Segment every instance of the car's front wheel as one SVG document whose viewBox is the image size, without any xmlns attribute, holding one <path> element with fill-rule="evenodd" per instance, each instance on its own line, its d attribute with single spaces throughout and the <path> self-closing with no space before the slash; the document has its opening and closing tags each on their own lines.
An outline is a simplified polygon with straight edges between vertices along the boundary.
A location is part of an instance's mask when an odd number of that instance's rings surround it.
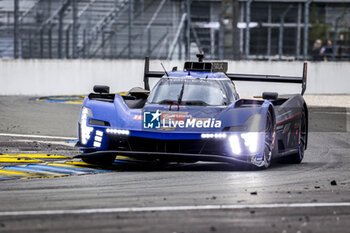
<svg viewBox="0 0 350 233">
<path fill-rule="evenodd" d="M 271 165 L 273 150 L 273 144 L 275 136 L 275 129 L 272 115 L 270 111 L 268 111 L 266 119 L 265 136 L 264 148 L 263 161 L 263 168 L 267 168 Z"/>
</svg>

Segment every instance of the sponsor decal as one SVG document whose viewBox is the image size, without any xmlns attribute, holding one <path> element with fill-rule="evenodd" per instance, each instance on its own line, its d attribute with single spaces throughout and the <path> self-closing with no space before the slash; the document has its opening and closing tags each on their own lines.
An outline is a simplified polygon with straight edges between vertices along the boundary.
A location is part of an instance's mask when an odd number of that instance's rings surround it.
<svg viewBox="0 0 350 233">
<path fill-rule="evenodd" d="M 142 120 L 143 119 L 142 115 L 134 115 L 133 120 Z"/>
<path fill-rule="evenodd" d="M 168 111 L 162 112 L 158 110 L 155 112 L 144 112 L 143 117 L 144 121 L 142 126 L 146 129 L 172 130 L 176 128 L 221 128 L 222 124 L 221 120 L 217 120 L 214 118 L 195 118 L 188 114 L 188 112 L 178 112 Z"/>
<path fill-rule="evenodd" d="M 255 155 L 251 157 L 251 162 L 254 164 L 258 164 L 263 161 L 263 155 Z"/>
<path fill-rule="evenodd" d="M 144 112 L 143 119 L 144 119 L 143 126 L 146 129 L 159 129 L 161 126 L 161 114 L 159 110 L 155 111 L 157 112 Z"/>
</svg>

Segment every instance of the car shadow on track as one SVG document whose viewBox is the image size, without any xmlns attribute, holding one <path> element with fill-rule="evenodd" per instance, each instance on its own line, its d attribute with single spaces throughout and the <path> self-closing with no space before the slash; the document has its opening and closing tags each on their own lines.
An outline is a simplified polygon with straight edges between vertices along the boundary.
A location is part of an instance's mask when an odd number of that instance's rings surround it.
<svg viewBox="0 0 350 233">
<path fill-rule="evenodd" d="M 242 172 L 261 171 L 267 170 L 265 171 L 273 170 L 286 167 L 290 169 L 301 165 L 287 163 L 281 160 L 277 160 L 267 169 L 259 168 L 252 165 L 236 164 L 219 163 L 209 162 L 185 163 L 173 163 L 165 164 L 153 163 L 131 162 L 121 162 L 117 161 L 110 166 L 105 168 L 126 172 L 130 171 L 135 172 L 146 172 L 144 171 L 154 172 L 165 171 L 163 172 L 172 171 L 224 171 L 231 172 L 238 171 Z"/>
</svg>

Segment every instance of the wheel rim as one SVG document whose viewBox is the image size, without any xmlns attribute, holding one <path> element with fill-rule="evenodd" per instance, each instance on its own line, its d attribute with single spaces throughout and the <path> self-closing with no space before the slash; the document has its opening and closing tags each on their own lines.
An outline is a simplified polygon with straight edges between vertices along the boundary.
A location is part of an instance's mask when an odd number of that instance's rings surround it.
<svg viewBox="0 0 350 233">
<path fill-rule="evenodd" d="M 265 132 L 265 138 L 264 157 L 264 163 L 265 167 L 268 167 L 270 165 L 271 161 L 272 154 L 272 150 L 273 134 L 274 128 L 272 124 L 272 119 L 270 111 L 269 113 L 268 111 L 267 118 Z"/>
</svg>

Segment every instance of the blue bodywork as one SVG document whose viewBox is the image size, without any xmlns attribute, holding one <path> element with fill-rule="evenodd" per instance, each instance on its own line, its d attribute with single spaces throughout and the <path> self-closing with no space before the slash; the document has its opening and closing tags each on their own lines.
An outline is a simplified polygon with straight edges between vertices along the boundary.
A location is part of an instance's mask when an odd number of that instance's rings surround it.
<svg viewBox="0 0 350 233">
<path fill-rule="evenodd" d="M 84 100 L 81 110 L 79 125 L 79 144 L 83 153 L 75 158 L 81 158 L 89 162 L 114 161 L 116 154 L 154 162 L 188 162 L 205 161 L 235 163 L 240 162 L 251 163 L 259 167 L 268 167 L 274 157 L 289 157 L 293 163 L 301 163 L 307 146 L 308 132 L 308 108 L 302 96 L 306 92 L 307 70 L 307 63 L 303 64 L 303 73 L 301 77 L 293 76 L 246 74 L 227 73 L 228 63 L 224 62 L 203 62 L 204 54 L 197 54 L 198 62 L 185 62 L 183 71 L 178 71 L 176 66 L 172 72 L 149 71 L 149 57 L 145 57 L 144 78 L 144 88 L 132 88 L 126 95 L 110 94 L 108 86 L 94 85 L 94 93 L 89 94 Z M 260 99 L 240 99 L 237 93 L 233 81 L 293 83 L 301 84 L 301 94 L 283 95 L 273 92 L 263 92 Z M 150 92 L 149 78 L 162 78 Z"/>
<path fill-rule="evenodd" d="M 238 160 L 259 164 L 263 163 L 262 159 L 264 151 L 264 132 L 266 124 L 266 116 L 269 110 L 273 107 L 270 101 L 266 100 L 262 100 L 251 103 L 249 106 L 244 106 L 243 100 L 238 98 L 227 106 L 200 106 L 180 105 L 178 112 L 176 107 L 169 111 L 169 105 L 147 103 L 141 108 L 136 109 L 128 107 L 123 96 L 115 94 L 114 99 L 110 101 L 101 101 L 101 99 L 90 99 L 90 96 L 85 97 L 82 107 L 89 110 L 86 121 L 79 120 L 79 135 L 80 145 L 83 152 L 104 151 L 111 150 L 112 144 L 115 143 L 115 137 L 122 139 L 128 138 L 149 139 L 164 141 L 176 140 L 184 141 L 199 140 L 217 142 L 220 146 L 216 155 L 229 157 L 231 156 Z M 183 114 L 186 118 L 207 119 L 213 119 L 221 121 L 221 126 L 217 128 L 212 127 L 207 128 L 199 127 L 186 128 L 158 129 L 145 129 L 143 125 L 143 116 L 144 112 L 154 112 L 158 111 L 171 114 L 171 112 Z M 172 79 L 182 78 L 195 79 L 206 79 L 229 80 L 225 74 L 220 72 L 213 73 L 209 72 L 191 72 L 175 71 L 168 74 L 169 76 L 164 75 L 163 79 L 167 78 Z M 241 135 L 249 132 L 257 134 L 257 150 L 253 153 L 249 151 Z M 241 146 L 239 154 L 233 154 L 229 138 L 236 134 Z M 113 135 L 106 131 L 109 129 L 124 130 L 128 135 Z M 82 138 L 82 129 L 89 131 L 89 137 L 84 144 Z M 109 123 L 106 125 L 98 125 L 89 123 L 91 119 Z M 213 135 L 212 138 L 203 138 L 203 134 Z M 215 138 L 215 133 L 219 134 L 223 137 Z M 252 118 L 259 121 L 252 124 Z M 79 119 L 82 119 L 82 111 Z"/>
</svg>

